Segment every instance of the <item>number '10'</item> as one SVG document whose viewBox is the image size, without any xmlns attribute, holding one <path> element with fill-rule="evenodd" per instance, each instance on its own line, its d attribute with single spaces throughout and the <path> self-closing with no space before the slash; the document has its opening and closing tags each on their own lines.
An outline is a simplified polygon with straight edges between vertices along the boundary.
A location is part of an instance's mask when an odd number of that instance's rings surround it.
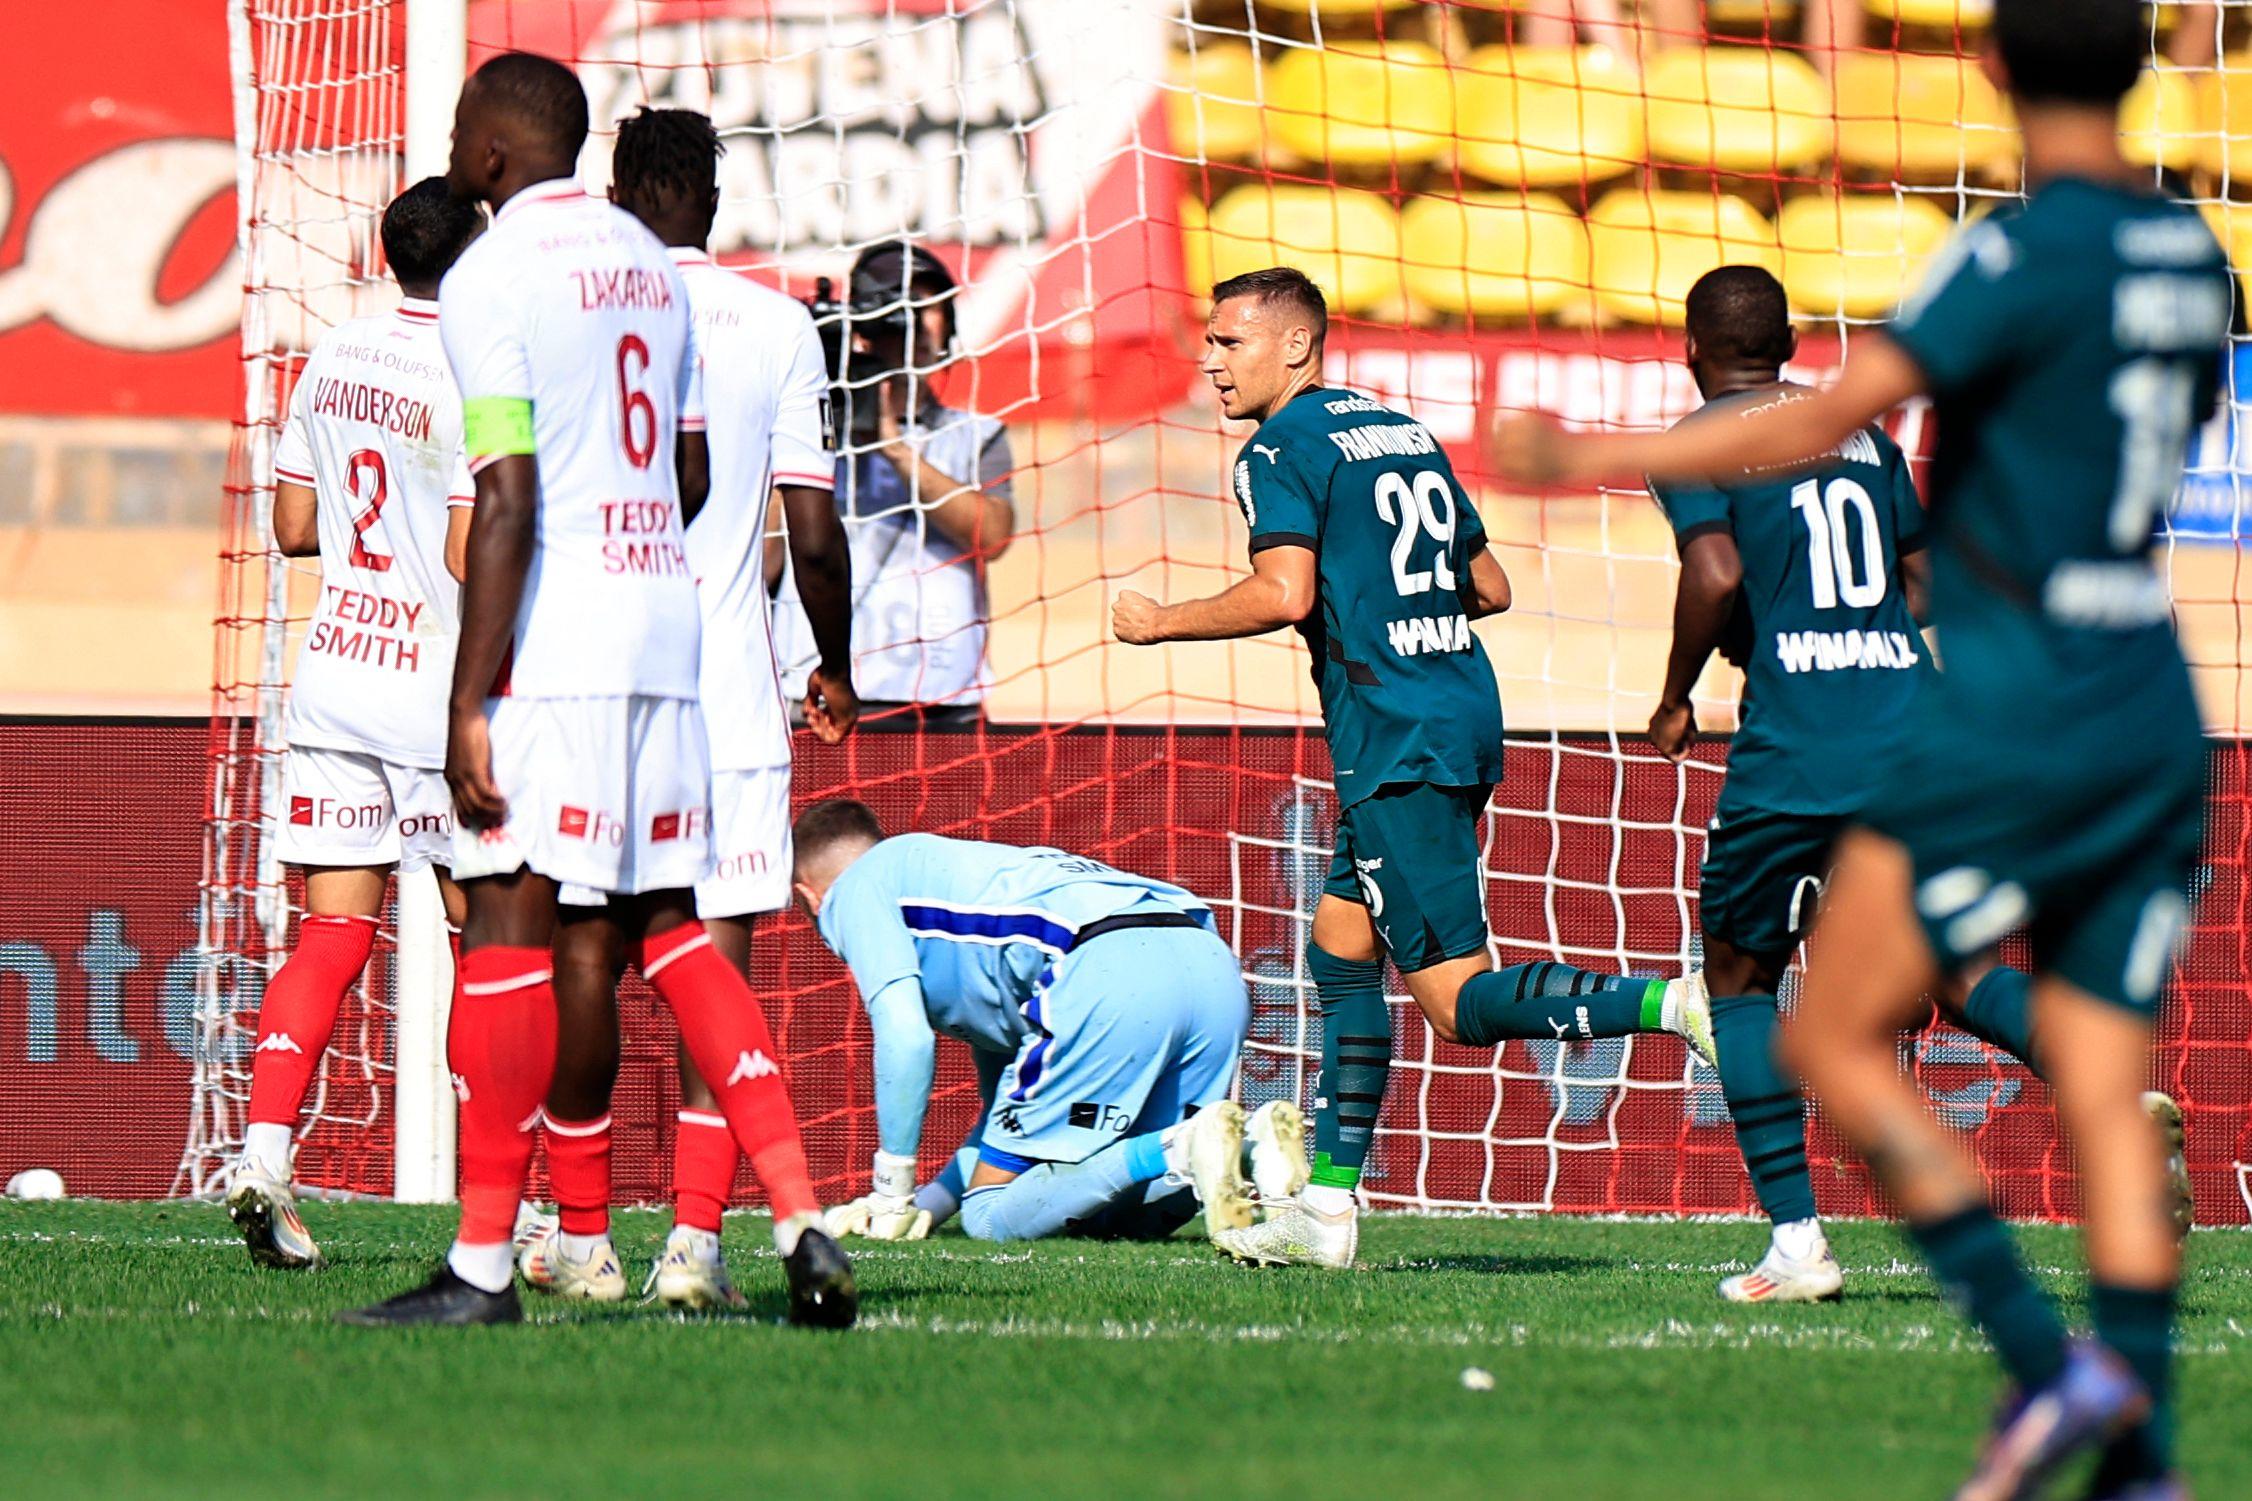
<svg viewBox="0 0 2252 1501">
<path fill-rule="evenodd" d="M 1830 480 L 1826 489 L 1819 480 L 1809 479 L 1793 487 L 1790 504 L 1804 517 L 1808 530 L 1808 557 L 1813 605 L 1819 609 L 1834 608 L 1840 603 L 1865 610 L 1882 602 L 1888 583 L 1883 541 L 1873 500 L 1865 488 L 1855 480 L 1840 477 Z M 1849 505 L 1859 512 L 1860 572 L 1858 577 L 1845 513 Z"/>
</svg>

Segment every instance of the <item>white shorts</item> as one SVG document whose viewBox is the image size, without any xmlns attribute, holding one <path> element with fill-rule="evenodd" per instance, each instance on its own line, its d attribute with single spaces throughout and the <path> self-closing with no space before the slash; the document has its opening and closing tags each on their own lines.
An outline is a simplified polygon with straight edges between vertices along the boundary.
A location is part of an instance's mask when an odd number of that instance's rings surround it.
<svg viewBox="0 0 2252 1501">
<path fill-rule="evenodd" d="M 715 871 L 695 885 L 696 908 L 701 917 L 728 918 L 770 913 L 788 906 L 791 892 L 792 851 L 790 809 L 791 767 L 784 766 L 745 771 L 713 772 L 712 843 L 715 854 Z M 587 886 L 568 885 L 559 894 L 563 905 L 600 906 L 606 902 L 605 893 Z"/>
<path fill-rule="evenodd" d="M 282 863 L 305 866 L 368 866 L 393 864 L 408 872 L 451 863 L 453 820 L 450 793 L 439 770 L 394 764 L 370 753 L 310 746 L 292 747 L 286 758 L 277 854 Z"/>
<path fill-rule="evenodd" d="M 561 883 L 612 895 L 691 888 L 710 871 L 709 771 L 702 719 L 694 700 L 635 695 L 558 699 L 504 697 L 488 702 L 494 780 L 510 807 L 503 826 L 478 832 L 459 830 L 454 841 L 454 875 L 464 880 L 528 869 Z"/>
</svg>

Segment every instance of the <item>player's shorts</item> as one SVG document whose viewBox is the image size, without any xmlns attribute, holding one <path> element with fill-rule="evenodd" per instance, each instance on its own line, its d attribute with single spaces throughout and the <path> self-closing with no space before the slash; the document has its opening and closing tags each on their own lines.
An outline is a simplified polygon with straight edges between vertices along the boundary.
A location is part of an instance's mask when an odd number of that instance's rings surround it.
<svg viewBox="0 0 2252 1501">
<path fill-rule="evenodd" d="M 1813 923 L 1830 868 L 1834 847 L 1849 819 L 1842 815 L 1799 814 L 1747 808 L 1723 811 L 1711 821 L 1700 877 L 1700 929 L 1707 938 L 1754 956 L 1789 955 Z"/>
<path fill-rule="evenodd" d="M 510 808 L 501 828 L 455 831 L 454 875 L 464 880 L 528 869 L 563 884 L 609 895 L 691 888 L 710 870 L 709 773 L 703 727 L 695 700 L 636 695 L 558 699 L 504 697 L 488 702 L 494 780 Z"/>
<path fill-rule="evenodd" d="M 1419 783 L 1391 783 L 1343 810 L 1324 893 L 1365 906 L 1395 966 L 1403 975 L 1487 950 L 1488 933 L 1486 897 L 1480 873 L 1480 823 L 1492 790 L 1489 786 L 1458 787 Z"/>
<path fill-rule="evenodd" d="M 710 918 L 741 917 L 778 911 L 790 904 L 793 853 L 790 816 L 791 767 L 785 766 L 744 771 L 715 771 L 712 776 L 713 873 L 694 885 L 698 915 Z M 588 886 L 567 884 L 558 896 L 564 906 L 605 906 L 608 894 Z"/>
<path fill-rule="evenodd" d="M 1125 926 L 1087 934 L 1043 975 L 1027 1014 L 1036 1031 L 1000 1076 L 980 1147 L 981 1158 L 1018 1173 L 1041 1162 L 1075 1163 L 1118 1141 L 1173 1125 L 1199 1107 L 1227 1097 L 1249 1022 L 1249 1004 L 1237 958 L 1225 942 L 1201 926 Z"/>
<path fill-rule="evenodd" d="M 393 864 L 408 872 L 450 864 L 454 818 L 450 794 L 441 771 L 400 765 L 368 753 L 301 745 L 290 750 L 284 763 L 284 795 L 277 854 L 283 863 L 304 866 L 367 866 Z"/>
<path fill-rule="evenodd" d="M 2026 927 L 2036 972 L 2055 974 L 2098 997 L 2147 1014 L 2155 1006 L 2188 913 L 2187 889 L 2201 857 L 2208 755 L 2195 728 L 2194 706 L 2158 705 L 2138 722 L 2119 714 L 2104 714 L 2102 735 L 2078 715 L 2051 734 L 1999 714 L 1939 713 L 1941 692 L 1921 695 L 1912 731 L 1861 823 L 1904 844 L 1912 861 L 1917 914 L 1943 966 L 1952 969 L 1987 951 L 2008 932 Z"/>
</svg>

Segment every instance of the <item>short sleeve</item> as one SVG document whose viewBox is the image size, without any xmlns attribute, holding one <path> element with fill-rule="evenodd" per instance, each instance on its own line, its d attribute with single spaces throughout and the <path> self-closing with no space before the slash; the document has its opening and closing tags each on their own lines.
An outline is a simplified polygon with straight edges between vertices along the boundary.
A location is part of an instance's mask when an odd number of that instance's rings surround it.
<svg viewBox="0 0 2252 1501">
<path fill-rule="evenodd" d="M 920 978 L 920 965 L 895 898 L 869 870 L 848 871 L 830 889 L 821 906 L 817 925 L 824 941 L 848 966 L 863 998 L 875 996 L 892 983 L 905 978 Z"/>
<path fill-rule="evenodd" d="M 274 458 L 275 480 L 312 488 L 316 482 L 306 406 L 311 383 L 312 365 L 309 361 L 292 394 L 289 411 L 277 443 Z"/>
<path fill-rule="evenodd" d="M 1005 424 L 995 421 L 992 430 L 979 448 L 975 483 L 980 491 L 1004 500 L 1013 499 L 1013 453 Z"/>
<path fill-rule="evenodd" d="M 771 462 L 774 484 L 834 489 L 836 466 L 829 444 L 828 400 L 829 382 L 818 331 L 810 315 L 801 311 L 795 320 L 796 326 L 783 378 L 772 435 Z"/>
<path fill-rule="evenodd" d="M 1467 555 L 1473 556 L 1488 545 L 1489 537 L 1481 516 L 1466 489 L 1449 474 L 1454 488 L 1458 520 L 1455 528 Z"/>
<path fill-rule="evenodd" d="M 1893 517 L 1898 556 L 1906 557 L 1923 550 L 1927 544 L 1927 513 L 1915 482 L 1911 463 L 1903 452 L 1895 449 L 1890 458 L 1893 481 Z"/>
<path fill-rule="evenodd" d="M 2030 307 L 2021 250 L 2002 222 L 1989 219 L 1964 229 L 1936 259 L 1920 291 L 1910 299 L 1886 332 L 1922 370 L 1929 394 L 1944 398 L 1980 385 L 2002 371 L 2031 334 L 2051 325 L 2055 310 Z"/>
<path fill-rule="evenodd" d="M 699 325 L 691 316 L 687 321 L 687 337 L 684 344 L 677 393 L 679 425 L 683 431 L 700 432 L 706 429 L 706 405 L 704 391 L 704 360 L 703 343 Z M 684 293 L 683 306 L 687 305 Z"/>
<path fill-rule="evenodd" d="M 1678 545 L 1684 548 L 1699 537 L 1710 534 L 1733 534 L 1732 502 L 1726 492 L 1706 486 L 1674 485 L 1651 481 L 1649 489 L 1675 532 Z"/>
<path fill-rule="evenodd" d="M 441 339 L 464 404 L 494 398 L 529 401 L 534 395 L 526 342 L 515 301 L 506 287 L 478 274 L 480 244 L 456 265 L 441 284 L 439 324 Z M 468 454 L 472 471 L 496 455 Z"/>
<path fill-rule="evenodd" d="M 1296 467 L 1285 463 L 1280 448 L 1259 442 L 1256 436 L 1240 453 L 1234 471 L 1235 494 L 1250 532 L 1250 551 L 1254 554 L 1275 546 L 1296 546 L 1319 552 L 1320 517 L 1318 504 Z"/>
<path fill-rule="evenodd" d="M 457 451 L 453 463 L 447 502 L 449 508 L 463 508 L 474 507 L 476 496 L 474 479 L 470 471 L 465 451 Z"/>
</svg>

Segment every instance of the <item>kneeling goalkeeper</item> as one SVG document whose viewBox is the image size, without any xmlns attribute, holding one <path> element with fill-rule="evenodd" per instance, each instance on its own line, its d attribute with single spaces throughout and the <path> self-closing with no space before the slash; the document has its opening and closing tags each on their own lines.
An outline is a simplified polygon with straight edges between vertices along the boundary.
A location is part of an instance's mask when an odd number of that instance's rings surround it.
<svg viewBox="0 0 2252 1501">
<path fill-rule="evenodd" d="M 835 799 L 810 807 L 795 826 L 795 889 L 825 942 L 850 968 L 872 1023 L 879 1136 L 870 1195 L 829 1212 L 834 1233 L 918 1239 L 959 1204 L 965 1230 L 975 1238 L 1008 1242 L 1068 1232 L 1129 1239 L 1166 1237 L 1204 1208 L 1208 1233 L 1251 1223 L 1242 1165 L 1246 1118 L 1229 1094 L 1249 1017 L 1239 966 L 1203 903 L 1183 889 L 1061 852 L 914 834 L 887 837 L 865 804 Z M 937 1032 L 965 1041 L 977 1056 L 986 1109 L 955 1165 L 917 1194 L 915 1162 L 933 1081 Z M 1301 1132 L 1293 1107 L 1270 1107 L 1263 1130 Z"/>
</svg>

